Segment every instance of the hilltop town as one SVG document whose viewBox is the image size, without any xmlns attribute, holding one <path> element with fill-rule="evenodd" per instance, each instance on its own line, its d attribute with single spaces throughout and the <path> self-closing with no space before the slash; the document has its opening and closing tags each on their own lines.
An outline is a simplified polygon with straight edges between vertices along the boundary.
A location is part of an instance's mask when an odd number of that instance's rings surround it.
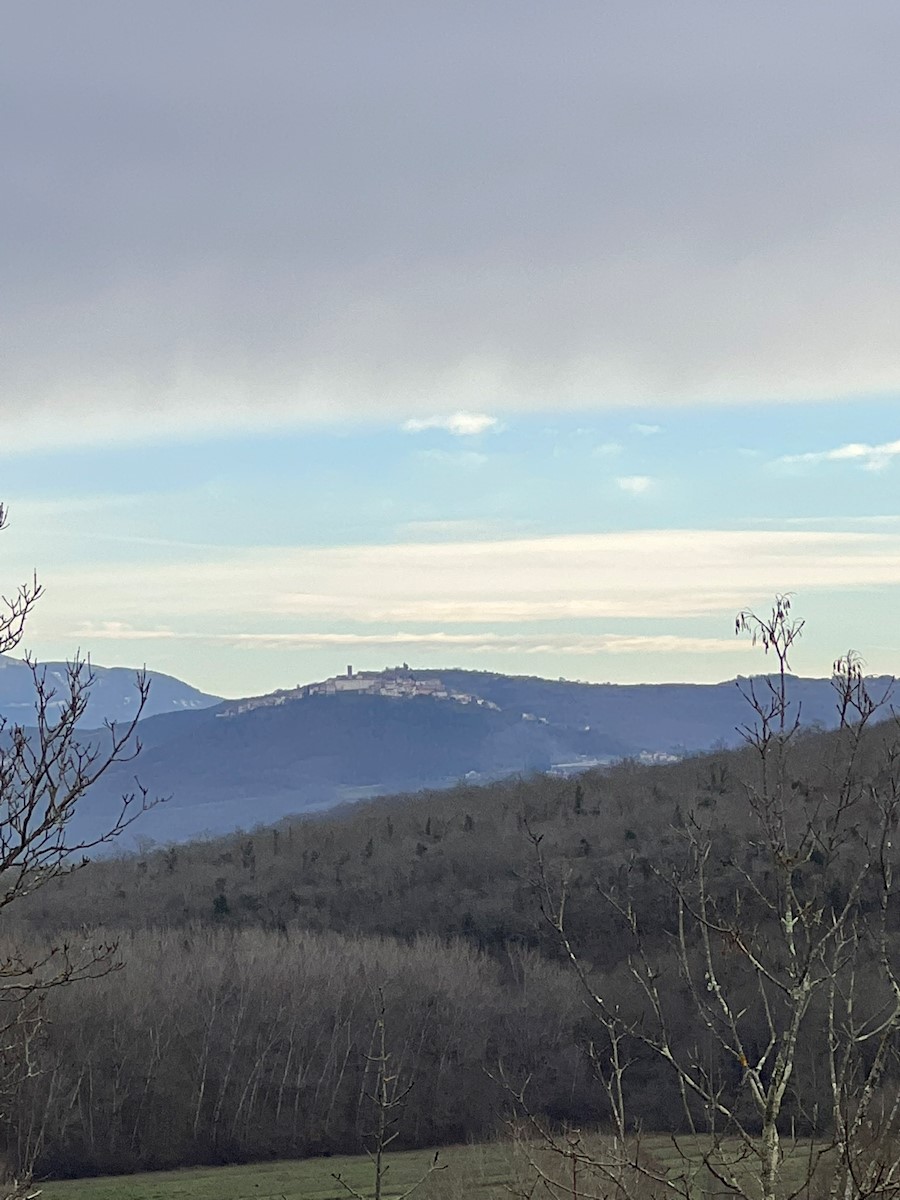
<svg viewBox="0 0 900 1200">
<path fill-rule="evenodd" d="M 438 700 L 448 700 L 464 704 L 473 704 L 499 712 L 499 705 L 475 695 L 450 689 L 440 678 L 434 676 L 420 677 L 404 662 L 401 666 L 385 668 L 381 671 L 354 671 L 352 665 L 348 665 L 345 674 L 333 676 L 323 681 L 300 685 L 292 689 L 284 689 L 259 697 L 252 697 L 234 703 L 218 715 L 226 717 L 234 716 L 257 708 L 274 706 L 311 697 L 351 693 L 396 698 L 428 697 Z"/>
</svg>

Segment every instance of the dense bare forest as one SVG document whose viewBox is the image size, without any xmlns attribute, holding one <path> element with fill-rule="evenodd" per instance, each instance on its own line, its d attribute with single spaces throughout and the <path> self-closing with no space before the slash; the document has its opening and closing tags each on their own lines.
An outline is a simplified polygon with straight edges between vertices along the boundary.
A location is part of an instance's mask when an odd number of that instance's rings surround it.
<svg viewBox="0 0 900 1200">
<path fill-rule="evenodd" d="M 22 1090 L 13 1125 L 16 1149 L 25 1161 L 37 1149 L 38 1170 L 55 1174 L 79 1174 L 275 1156 L 286 1157 L 360 1148 L 371 1121 L 368 1060 L 379 989 L 385 996 L 388 1042 L 395 1068 L 413 1087 L 404 1122 L 404 1144 L 433 1145 L 488 1134 L 496 1123 L 498 1098 L 487 1085 L 483 1067 L 501 1058 L 517 1072 L 535 1071 L 535 1082 L 546 1105 L 562 1113 L 588 1104 L 588 1075 L 572 1041 L 577 1015 L 573 990 L 559 972 L 532 953 L 511 951 L 501 963 L 463 943 L 424 938 L 410 942 L 302 932 L 197 928 L 129 933 L 119 946 L 126 966 L 79 995 L 59 993 L 50 1009 L 38 1072 Z"/>
</svg>

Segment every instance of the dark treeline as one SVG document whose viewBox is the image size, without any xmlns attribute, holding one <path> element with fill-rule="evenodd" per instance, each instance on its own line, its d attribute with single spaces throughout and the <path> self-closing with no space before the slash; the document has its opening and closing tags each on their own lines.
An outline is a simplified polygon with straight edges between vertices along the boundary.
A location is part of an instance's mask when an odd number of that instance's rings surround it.
<svg viewBox="0 0 900 1200">
<path fill-rule="evenodd" d="M 535 1070 L 534 1087 L 550 1110 L 588 1109 L 590 1085 L 572 1036 L 577 1010 L 571 981 L 530 951 L 512 951 L 502 963 L 463 943 L 421 938 L 412 942 L 303 932 L 187 928 L 130 933 L 121 940 L 124 968 L 79 992 L 55 992 L 40 1050 L 40 1069 L 23 1089 L 11 1129 L 14 1151 L 25 1160 L 35 1148 L 39 1172 L 63 1175 L 361 1150 L 372 1121 L 369 1055 L 378 997 L 383 994 L 392 1070 L 413 1087 L 403 1122 L 403 1145 L 434 1145 L 487 1134 L 495 1127 L 500 1093 L 485 1075 L 484 1066 L 502 1061 L 517 1074 Z"/>
<path fill-rule="evenodd" d="M 597 1033 L 579 989 L 541 912 L 534 841 L 538 837 L 550 879 L 569 879 L 569 930 L 608 1000 L 637 1014 L 641 1006 L 626 965 L 631 947 L 620 915 L 601 895 L 625 887 L 636 901 L 667 980 L 665 1001 L 674 1044 L 688 1054 L 716 1056 L 711 1040 L 698 1026 L 669 944 L 678 922 L 673 895 L 661 876 L 684 855 L 686 823 L 702 823 L 714 841 L 710 886 L 733 889 L 734 865 L 762 883 L 771 865 L 751 837 L 747 798 L 760 767 L 750 750 L 715 754 L 652 769 L 629 764 L 569 781 L 545 777 L 374 802 L 322 818 L 95 863 L 48 885 L 16 906 L 14 936 L 39 943 L 74 928 L 119 937 L 122 969 L 94 983 L 51 994 L 37 1068 L 10 1117 L 9 1148 L 25 1162 L 36 1148 L 39 1172 L 73 1174 L 360 1149 L 370 1122 L 367 1075 L 376 998 L 383 989 L 392 1063 L 413 1086 L 398 1145 L 438 1144 L 486 1135 L 502 1117 L 505 1096 L 485 1072 L 502 1065 L 511 1080 L 530 1078 L 530 1103 L 552 1119 L 597 1122 L 605 1111 L 581 1049 Z M 831 787 L 846 736 L 808 734 L 795 740 L 785 784 L 799 814 L 810 812 Z M 671 1127 L 680 1121 L 675 1081 L 654 1056 L 637 1050 L 626 1081 L 630 1108 L 647 1129 Z M 798 1052 L 791 1120 L 811 1123 L 826 1082 L 820 1040 L 806 1036 Z M 877 781 L 877 762 L 890 733 L 876 728 L 854 768 Z M 856 851 L 851 847 L 827 880 L 837 905 Z M 741 1072 L 725 1063 L 722 1087 L 737 1087 Z M 767 913 L 744 911 L 764 937 Z M 818 888 L 816 857 L 803 866 Z M 732 968 L 724 945 L 721 969 L 726 980 Z M 765 1044 L 764 1015 L 760 1010 L 758 1040 Z"/>
</svg>

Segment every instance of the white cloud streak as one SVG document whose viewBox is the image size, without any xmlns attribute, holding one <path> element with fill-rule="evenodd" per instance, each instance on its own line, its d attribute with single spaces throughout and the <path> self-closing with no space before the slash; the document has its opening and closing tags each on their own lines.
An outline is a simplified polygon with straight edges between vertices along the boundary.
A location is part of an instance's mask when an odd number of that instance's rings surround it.
<svg viewBox="0 0 900 1200">
<path fill-rule="evenodd" d="M 641 495 L 646 493 L 652 488 L 654 481 L 651 477 L 643 475 L 634 475 L 630 476 L 624 476 L 616 478 L 616 483 L 620 490 L 633 495 Z"/>
<path fill-rule="evenodd" d="M 900 455 L 900 439 L 873 445 L 865 443 L 848 443 L 829 450 L 781 456 L 777 461 L 785 465 L 814 464 L 829 462 L 847 462 L 860 466 L 867 471 L 879 471 L 885 469 L 896 458 Z"/>
<path fill-rule="evenodd" d="M 183 640 L 221 643 L 240 648 L 270 648 L 289 647 L 295 649 L 393 647 L 432 649 L 448 648 L 487 653 L 584 655 L 601 653 L 622 654 L 664 653 L 717 654 L 751 649 L 748 643 L 735 643 L 732 639 L 668 635 L 581 634 L 499 634 L 494 631 L 462 633 L 403 631 L 379 633 L 325 632 L 277 632 L 217 634 L 178 632 L 165 628 L 141 629 L 118 622 L 86 624 L 73 631 L 73 636 L 94 642 Z"/>
<path fill-rule="evenodd" d="M 409 419 L 401 426 L 404 432 L 417 433 L 432 430 L 441 430 L 460 437 L 476 436 L 491 431 L 498 431 L 500 422 L 494 417 L 483 413 L 458 412 L 445 416 L 441 416 Z"/>
<path fill-rule="evenodd" d="M 278 624 L 287 633 L 319 624 L 354 623 L 357 632 L 373 632 L 364 626 L 417 627 L 427 632 L 434 627 L 691 617 L 734 612 L 745 605 L 764 603 L 776 592 L 853 589 L 900 585 L 900 532 L 772 530 L 697 530 L 656 531 L 492 540 L 331 547 L 282 547 L 235 551 L 220 556 L 200 551 L 191 562 L 131 564 L 127 570 L 95 563 L 88 568 L 50 566 L 41 574 L 48 591 L 29 628 L 34 637 L 69 634 L 73 613 L 91 613 L 96 621 L 214 633 L 251 632 L 255 626 Z"/>
</svg>

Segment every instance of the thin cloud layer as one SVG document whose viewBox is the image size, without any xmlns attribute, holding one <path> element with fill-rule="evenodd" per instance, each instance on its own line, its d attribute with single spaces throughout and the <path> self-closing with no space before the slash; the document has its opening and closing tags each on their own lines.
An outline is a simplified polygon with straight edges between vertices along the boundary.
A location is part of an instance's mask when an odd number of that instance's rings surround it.
<svg viewBox="0 0 900 1200">
<path fill-rule="evenodd" d="M 98 566 L 89 571 L 62 568 L 43 572 L 48 594 L 33 620 L 42 634 L 70 632 L 73 612 L 92 612 L 92 627 L 114 622 L 147 630 L 162 625 L 176 632 L 242 633 L 278 618 L 287 634 L 314 629 L 316 623 L 355 622 L 358 632 L 374 632 L 361 626 L 419 627 L 435 633 L 436 627 L 564 622 L 571 631 L 571 620 L 686 618 L 733 612 L 783 591 L 838 590 L 900 584 L 900 535 L 895 532 L 743 531 L 673 530 L 486 541 L 260 549 L 178 563 L 131 566 L 127 572 Z"/>
<path fill-rule="evenodd" d="M 339 421 L 423 421 L 436 414 L 822 398 L 890 392 L 900 386 L 900 111 L 893 102 L 900 10 L 892 0 L 851 7 L 804 0 L 784 5 L 628 4 L 502 0 L 487 5 L 297 0 L 147 2 L 34 0 L 8 9 L 0 55 L 4 148 L 0 400 L 6 449 Z"/>
<path fill-rule="evenodd" d="M 482 413 L 458 412 L 445 416 L 418 418 L 411 418 L 404 423 L 402 429 L 407 432 L 416 433 L 431 430 L 441 430 L 460 437 L 473 436 L 497 429 L 500 425 L 496 418 Z"/>
<path fill-rule="evenodd" d="M 101 625 L 88 624 L 75 631 L 75 635 L 99 642 L 134 641 L 196 641 L 225 643 L 231 646 L 306 649 L 333 648 L 406 648 L 422 650 L 458 649 L 479 653 L 584 655 L 601 653 L 622 654 L 682 653 L 689 654 L 733 654 L 736 648 L 733 639 L 669 635 L 575 634 L 498 634 L 492 631 L 467 633 L 409 631 L 362 633 L 328 631 L 303 633 L 275 632 L 228 634 L 208 634 L 175 631 L 167 628 L 137 629 L 120 622 L 109 622 Z M 748 643 L 741 643 L 737 649 L 750 650 Z"/>
<path fill-rule="evenodd" d="M 848 443 L 829 450 L 782 456 L 778 461 L 783 464 L 815 464 L 825 462 L 848 462 L 856 464 L 870 471 L 881 471 L 900 455 L 900 439 L 875 445 L 863 443 Z"/>
<path fill-rule="evenodd" d="M 659 424 L 640 423 L 635 423 L 630 426 L 631 431 L 645 437 L 649 437 L 662 433 L 662 428 Z"/>
</svg>

